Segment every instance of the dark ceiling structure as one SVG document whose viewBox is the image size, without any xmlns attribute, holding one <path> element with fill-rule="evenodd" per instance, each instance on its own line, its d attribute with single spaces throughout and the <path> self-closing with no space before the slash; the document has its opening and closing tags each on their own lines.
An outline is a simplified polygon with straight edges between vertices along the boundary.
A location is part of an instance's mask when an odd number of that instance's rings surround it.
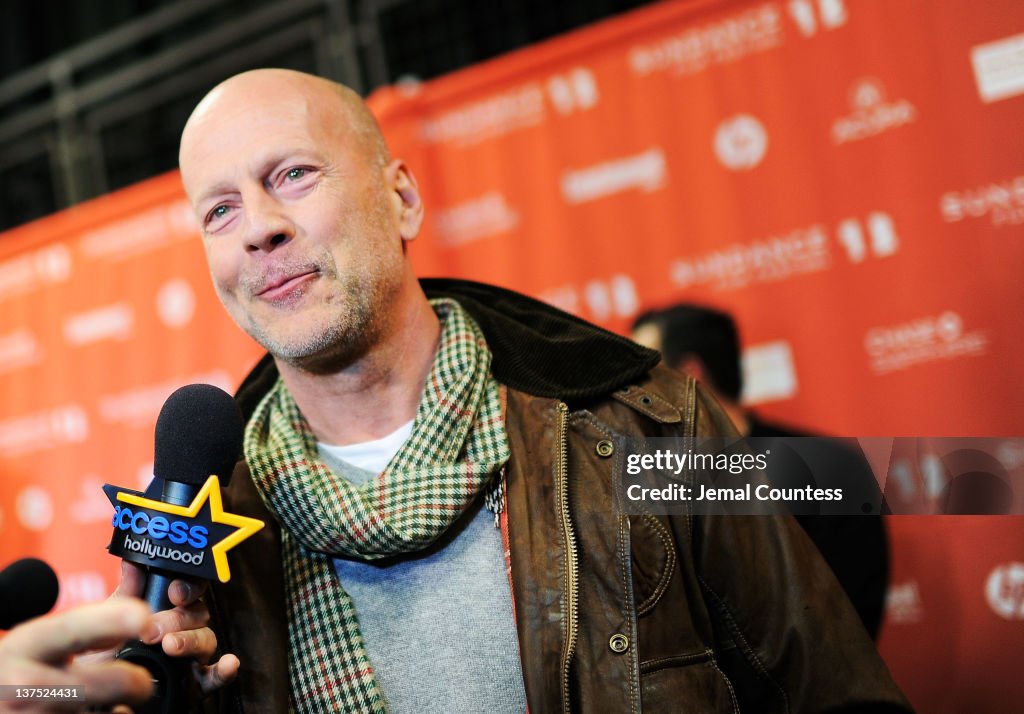
<svg viewBox="0 0 1024 714">
<path fill-rule="evenodd" d="M 229 75 L 255 67 L 278 66 L 313 72 L 344 82 L 364 95 L 377 87 L 404 78 L 428 79 L 645 4 L 650 0 L 340 0 L 6 0 L 0 6 L 0 231 L 175 168 L 179 132 L 193 106 L 210 87 Z"/>
</svg>

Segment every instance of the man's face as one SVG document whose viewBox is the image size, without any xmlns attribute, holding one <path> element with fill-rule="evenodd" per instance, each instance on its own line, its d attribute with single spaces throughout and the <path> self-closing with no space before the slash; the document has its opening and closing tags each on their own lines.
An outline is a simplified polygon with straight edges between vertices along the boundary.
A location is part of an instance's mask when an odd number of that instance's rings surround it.
<svg viewBox="0 0 1024 714">
<path fill-rule="evenodd" d="M 349 114 L 334 94 L 278 81 L 265 86 L 233 87 L 199 107 L 183 136 L 181 158 L 182 179 L 201 225 L 207 259 L 217 293 L 236 323 L 276 357 L 303 368 L 316 369 L 350 363 L 366 351 L 388 323 L 387 306 L 401 284 L 404 259 L 397 225 L 395 195 L 388 185 L 396 166 L 385 167 L 349 125 Z"/>
<path fill-rule="evenodd" d="M 660 329 L 654 322 L 646 322 L 633 329 L 631 337 L 637 343 L 648 348 L 660 351 L 662 342 Z"/>
</svg>

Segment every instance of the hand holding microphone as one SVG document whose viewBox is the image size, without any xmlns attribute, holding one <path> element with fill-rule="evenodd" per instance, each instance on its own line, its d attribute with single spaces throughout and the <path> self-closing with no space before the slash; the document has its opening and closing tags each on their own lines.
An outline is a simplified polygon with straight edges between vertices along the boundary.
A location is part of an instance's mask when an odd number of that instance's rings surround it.
<svg viewBox="0 0 1024 714">
<path fill-rule="evenodd" d="M 239 664 L 237 658 L 228 654 L 206 667 L 216 649 L 216 637 L 206 625 L 210 615 L 200 599 L 207 587 L 206 581 L 215 577 L 225 582 L 231 577 L 226 552 L 264 526 L 260 521 L 224 511 L 219 482 L 228 480 L 242 451 L 243 421 L 237 405 L 228 393 L 209 385 L 189 385 L 178 390 L 167 399 L 157 420 L 153 480 L 144 494 L 112 486 L 103 487 L 114 507 L 114 533 L 108 550 L 124 559 L 121 582 L 115 595 L 142 596 L 155 613 L 138 636 L 117 653 L 117 658 L 141 666 L 151 673 L 155 695 L 139 712 L 185 712 L 192 679 L 205 691 L 221 686 L 235 677 Z M 190 671 L 183 659 L 194 658 Z"/>
</svg>

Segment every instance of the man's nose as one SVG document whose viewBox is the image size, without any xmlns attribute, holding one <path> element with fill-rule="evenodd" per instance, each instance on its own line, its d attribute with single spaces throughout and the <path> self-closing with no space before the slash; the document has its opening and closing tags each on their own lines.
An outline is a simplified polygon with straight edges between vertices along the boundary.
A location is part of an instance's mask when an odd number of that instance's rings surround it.
<svg viewBox="0 0 1024 714">
<path fill-rule="evenodd" d="M 290 241 L 294 236 L 294 228 L 290 220 L 278 202 L 265 195 L 257 195 L 246 200 L 246 215 L 248 222 L 246 237 L 246 249 L 250 252 L 262 251 L 269 252 Z"/>
</svg>

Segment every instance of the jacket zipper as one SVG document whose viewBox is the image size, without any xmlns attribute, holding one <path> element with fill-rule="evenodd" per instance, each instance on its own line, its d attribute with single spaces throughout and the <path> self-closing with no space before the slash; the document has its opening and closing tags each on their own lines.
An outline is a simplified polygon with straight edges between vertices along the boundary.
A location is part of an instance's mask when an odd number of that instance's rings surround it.
<svg viewBox="0 0 1024 714">
<path fill-rule="evenodd" d="M 570 713 L 570 665 L 575 649 L 578 636 L 578 555 L 575 535 L 573 531 L 570 515 L 568 494 L 567 451 L 567 435 L 568 405 L 559 401 L 557 425 L 558 450 L 556 466 L 556 488 L 566 553 L 565 583 L 566 591 L 566 615 L 568 622 L 565 641 L 561 661 L 561 683 L 562 709 L 565 714 Z"/>
</svg>

